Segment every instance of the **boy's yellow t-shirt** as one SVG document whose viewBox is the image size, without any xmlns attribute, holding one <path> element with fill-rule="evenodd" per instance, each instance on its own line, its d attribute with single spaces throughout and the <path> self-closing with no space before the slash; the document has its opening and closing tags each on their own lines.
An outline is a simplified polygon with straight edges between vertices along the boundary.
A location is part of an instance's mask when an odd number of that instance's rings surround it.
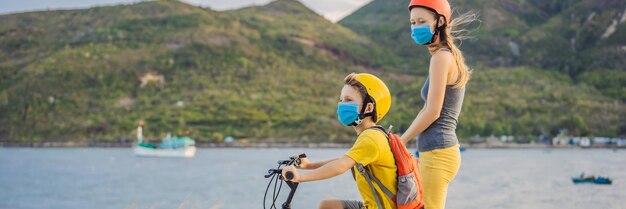
<svg viewBox="0 0 626 209">
<path fill-rule="evenodd" d="M 397 177 L 395 161 L 389 145 L 388 140 L 384 133 L 378 130 L 371 129 L 367 129 L 360 134 L 352 147 L 346 154 L 346 155 L 364 166 L 373 175 L 381 181 L 381 183 L 393 193 L 396 194 Z M 359 191 L 364 201 L 364 206 L 369 209 L 374 209 L 378 208 L 371 189 L 364 176 L 358 172 L 358 168 L 354 167 L 356 183 Z M 381 201 L 381 203 L 385 209 L 395 209 L 396 206 L 392 199 L 383 193 L 376 183 L 372 182 Z"/>
</svg>

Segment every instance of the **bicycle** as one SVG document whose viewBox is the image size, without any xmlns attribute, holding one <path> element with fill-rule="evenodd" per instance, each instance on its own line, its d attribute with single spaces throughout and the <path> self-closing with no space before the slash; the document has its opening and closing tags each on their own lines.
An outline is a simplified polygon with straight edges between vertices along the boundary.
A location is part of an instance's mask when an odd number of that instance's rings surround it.
<svg viewBox="0 0 626 209">
<path fill-rule="evenodd" d="M 276 201 L 281 191 L 283 182 L 286 182 L 290 188 L 290 192 L 288 196 L 286 201 L 282 205 L 282 209 L 291 209 L 291 202 L 299 184 L 294 182 L 289 181 L 295 176 L 292 172 L 287 172 L 283 178 L 282 173 L 282 167 L 287 166 L 293 165 L 297 167 L 299 166 L 301 162 L 300 158 L 307 158 L 305 153 L 295 156 L 291 156 L 289 160 L 279 160 L 277 169 L 269 169 L 267 175 L 266 173 L 265 178 L 271 178 L 266 189 L 264 197 L 263 202 L 264 209 L 266 209 L 266 202 L 268 191 L 273 181 L 274 183 L 274 188 L 272 198 L 272 204 L 269 209 L 276 209 Z M 278 188 L 278 193 L 277 190 L 277 185 L 279 185 Z M 277 183 L 280 179 L 280 184 Z"/>
</svg>

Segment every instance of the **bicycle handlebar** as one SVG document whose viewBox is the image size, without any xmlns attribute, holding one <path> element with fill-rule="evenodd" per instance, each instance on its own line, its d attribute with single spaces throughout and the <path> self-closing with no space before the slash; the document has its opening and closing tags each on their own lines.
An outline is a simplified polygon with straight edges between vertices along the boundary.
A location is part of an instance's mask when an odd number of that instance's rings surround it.
<svg viewBox="0 0 626 209">
<path fill-rule="evenodd" d="M 285 173 L 285 176 L 282 176 L 282 166 L 288 166 L 293 165 L 297 167 L 301 162 L 300 158 L 305 158 L 307 157 L 305 153 L 295 156 L 291 156 L 289 160 L 280 160 L 277 162 L 279 166 L 275 169 L 269 169 L 268 172 L 265 176 L 265 178 L 272 178 L 270 181 L 266 190 L 263 203 L 265 209 L 265 201 L 267 197 L 267 193 L 272 182 L 274 182 L 273 202 L 272 206 L 269 208 L 275 208 L 275 202 L 280 192 L 281 186 L 278 188 L 278 193 L 276 193 L 276 185 L 278 180 L 281 180 L 281 185 L 283 181 L 287 183 L 291 190 L 285 203 L 281 204 L 283 209 L 290 209 L 291 207 L 290 205 L 298 185 L 298 183 L 293 182 L 289 181 L 294 178 L 294 173 L 290 171 Z M 278 175 L 278 178 L 274 181 L 275 175 Z"/>
<path fill-rule="evenodd" d="M 294 174 L 290 171 L 288 172 L 286 172 L 285 180 L 289 181 L 293 179 L 294 178 Z"/>
</svg>

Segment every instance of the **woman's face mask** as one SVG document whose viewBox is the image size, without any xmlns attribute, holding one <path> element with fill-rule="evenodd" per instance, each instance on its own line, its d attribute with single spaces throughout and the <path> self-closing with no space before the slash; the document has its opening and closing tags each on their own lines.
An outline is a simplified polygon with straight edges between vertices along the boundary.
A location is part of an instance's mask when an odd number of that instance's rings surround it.
<svg viewBox="0 0 626 209">
<path fill-rule="evenodd" d="M 420 7 L 416 7 L 411 9 L 410 13 L 411 31 L 411 36 L 415 43 L 421 45 L 427 45 L 432 43 L 436 41 L 438 37 L 437 36 L 439 30 L 438 28 L 443 25 L 440 21 L 446 19 L 444 18 L 442 19 L 443 16 L 436 14 L 429 10 L 425 8 Z"/>
<path fill-rule="evenodd" d="M 431 28 L 430 24 L 423 24 L 421 25 L 411 25 L 411 34 L 412 38 L 415 42 L 416 43 L 422 45 L 426 45 L 430 43 L 433 39 L 435 33 L 431 32 Z"/>
</svg>

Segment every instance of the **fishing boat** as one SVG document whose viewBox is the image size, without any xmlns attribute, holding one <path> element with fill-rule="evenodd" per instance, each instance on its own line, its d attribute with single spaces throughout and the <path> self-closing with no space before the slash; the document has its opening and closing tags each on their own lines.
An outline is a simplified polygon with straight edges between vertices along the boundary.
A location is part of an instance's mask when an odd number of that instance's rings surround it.
<svg viewBox="0 0 626 209">
<path fill-rule="evenodd" d="M 195 156 L 196 150 L 195 144 L 195 140 L 189 137 L 176 137 L 169 134 L 164 138 L 163 138 L 161 143 L 157 145 L 143 142 L 143 140 L 138 140 L 137 144 L 134 147 L 134 155 L 142 157 L 177 157 L 190 158 Z"/>
<path fill-rule="evenodd" d="M 572 177 L 572 179 L 573 183 L 577 184 L 584 183 L 603 184 L 608 184 L 606 185 L 612 184 L 612 180 L 609 178 L 600 176 L 596 177 L 592 175 L 593 176 L 584 176 L 584 173 L 580 173 L 582 174 L 578 177 Z"/>
</svg>

